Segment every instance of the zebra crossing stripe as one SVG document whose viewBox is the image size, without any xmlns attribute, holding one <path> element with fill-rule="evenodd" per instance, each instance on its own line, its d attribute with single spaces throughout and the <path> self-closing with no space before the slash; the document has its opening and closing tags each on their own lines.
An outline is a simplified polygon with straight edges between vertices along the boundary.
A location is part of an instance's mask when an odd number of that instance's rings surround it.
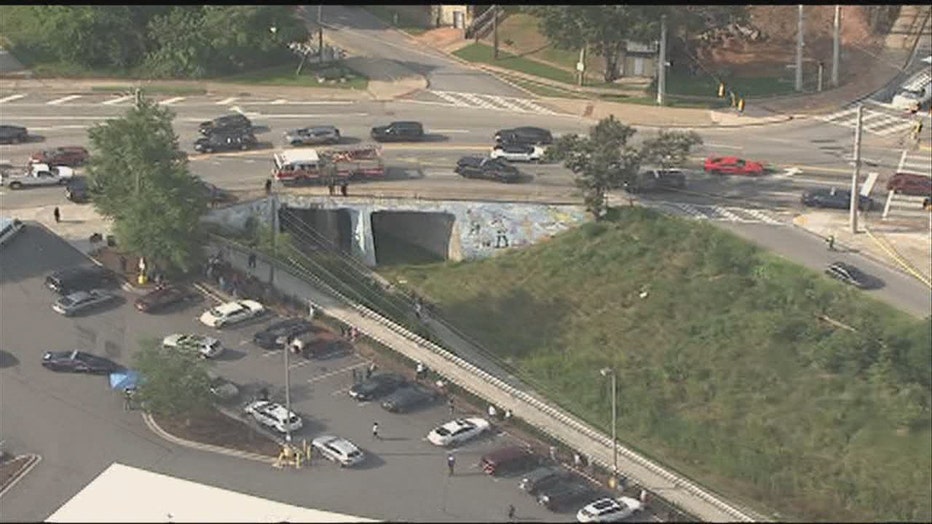
<svg viewBox="0 0 932 524">
<path fill-rule="evenodd" d="M 782 225 L 782 222 L 778 221 L 767 214 L 759 210 L 755 209 L 744 209 L 743 211 L 754 217 L 759 220 L 765 223 L 775 225 Z"/>
<path fill-rule="evenodd" d="M 734 213 L 727 208 L 716 206 L 711 209 L 726 219 L 733 222 L 745 222 L 746 220 L 738 215 Z"/>
<path fill-rule="evenodd" d="M 878 125 L 866 126 L 863 128 L 869 132 L 883 136 L 899 132 L 904 132 L 908 130 L 912 127 L 912 124 L 899 120 L 889 120 Z"/>
<path fill-rule="evenodd" d="M 476 105 L 483 108 L 488 109 L 499 109 L 499 107 L 495 106 L 492 102 L 482 99 L 474 95 L 467 93 L 459 93 L 462 97 Z"/>
<path fill-rule="evenodd" d="M 231 104 L 237 100 L 238 100 L 238 97 L 230 97 L 216 103 L 216 105 L 226 105 Z"/>
<path fill-rule="evenodd" d="M 681 203 L 674 204 L 682 210 L 698 219 L 707 219 L 710 217 L 708 215 L 702 212 L 697 208 L 689 204 Z"/>
<path fill-rule="evenodd" d="M 557 114 L 551 110 L 537 104 L 533 101 L 524 99 L 512 99 L 513 102 L 520 105 L 523 105 L 528 108 L 531 112 L 543 114 Z"/>
<path fill-rule="evenodd" d="M 453 96 L 449 93 L 441 91 L 433 91 L 433 93 L 442 99 L 454 105 L 462 107 L 466 107 L 469 105 L 458 98 Z"/>
<path fill-rule="evenodd" d="M 494 96 L 488 96 L 488 99 L 493 102 L 501 105 L 507 108 L 517 112 L 528 112 L 527 109 L 521 107 L 511 102 L 507 99 L 502 97 Z"/>
<path fill-rule="evenodd" d="M 117 98 L 102 102 L 103 105 L 114 105 L 122 103 L 132 99 L 135 95 L 125 95 Z"/>
<path fill-rule="evenodd" d="M 857 109 L 850 109 L 821 117 L 819 118 L 824 121 L 836 123 L 847 120 L 856 113 Z"/>
</svg>

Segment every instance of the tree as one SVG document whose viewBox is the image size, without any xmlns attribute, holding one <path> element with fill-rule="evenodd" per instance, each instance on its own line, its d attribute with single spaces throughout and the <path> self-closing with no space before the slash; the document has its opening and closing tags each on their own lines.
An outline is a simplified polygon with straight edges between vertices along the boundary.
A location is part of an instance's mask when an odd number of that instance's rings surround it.
<svg viewBox="0 0 932 524">
<path fill-rule="evenodd" d="M 137 398 L 147 411 L 161 415 L 190 417 L 211 409 L 210 380 L 208 376 L 205 361 L 196 351 L 181 349 L 167 349 L 161 347 L 157 340 L 140 340 L 141 351 L 134 356 L 136 369 L 143 379 L 137 389 Z"/>
<path fill-rule="evenodd" d="M 695 131 L 669 131 L 661 130 L 656 136 L 645 140 L 642 144 L 640 159 L 642 164 L 654 164 L 666 168 L 682 166 L 686 161 L 692 148 L 703 143 L 701 138 Z"/>
<path fill-rule="evenodd" d="M 217 53 L 211 44 L 211 39 L 204 29 L 204 15 L 203 8 L 199 6 L 175 6 L 166 14 L 155 16 L 151 20 L 147 31 L 154 48 L 146 57 L 146 68 L 153 77 L 166 76 L 170 77 L 203 78 L 209 74 Z"/>
<path fill-rule="evenodd" d="M 635 129 L 616 120 L 613 115 L 591 127 L 589 137 L 581 137 L 575 134 L 561 136 L 546 151 L 545 160 L 560 161 L 577 176 L 575 183 L 582 190 L 585 206 L 597 220 L 604 216 L 605 208 L 605 194 L 608 189 L 619 186 L 625 180 L 630 180 L 636 174 L 640 164 L 638 150 L 627 147 L 627 141 L 637 133 Z"/>
<path fill-rule="evenodd" d="M 127 249 L 167 269 L 189 270 L 200 254 L 201 238 L 200 218 L 207 210 L 207 197 L 196 179 L 188 171 L 186 155 L 180 151 L 171 123 L 173 116 L 171 111 L 143 98 L 138 105 L 128 110 L 125 116 L 96 125 L 89 130 L 92 153 L 88 168 L 89 185 L 94 189 L 94 205 L 99 213 L 114 220 L 114 229 L 119 242 Z"/>
</svg>

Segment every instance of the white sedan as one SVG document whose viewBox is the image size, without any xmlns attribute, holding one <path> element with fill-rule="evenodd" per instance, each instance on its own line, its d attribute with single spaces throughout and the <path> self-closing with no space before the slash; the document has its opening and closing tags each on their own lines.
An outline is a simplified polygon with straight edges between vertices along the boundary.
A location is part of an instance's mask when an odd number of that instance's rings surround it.
<svg viewBox="0 0 932 524">
<path fill-rule="evenodd" d="M 469 440 L 478 436 L 490 428 L 490 424 L 487 420 L 480 418 L 469 418 L 465 419 L 459 419 L 448 422 L 430 432 L 427 437 L 432 444 L 445 447 L 459 444 Z"/>
<path fill-rule="evenodd" d="M 264 306 L 256 301 L 245 299 L 247 300 L 236 300 L 219 305 L 204 312 L 200 317 L 200 321 L 207 326 L 218 328 L 228 325 L 240 322 L 262 315 L 265 311 Z"/>
<path fill-rule="evenodd" d="M 507 144 L 503 145 L 497 145 L 493 147 L 489 157 L 495 159 L 500 158 L 510 162 L 536 162 L 541 160 L 545 150 L 539 146 L 520 144 Z"/>
<path fill-rule="evenodd" d="M 360 463 L 364 458 L 364 454 L 359 448 L 349 441 L 343 438 L 331 435 L 325 435 L 313 439 L 312 444 L 313 448 L 318 451 L 321 455 L 329 460 L 339 463 L 341 467 L 351 466 Z"/>
<path fill-rule="evenodd" d="M 616 499 L 608 498 L 599 499 L 587 505 L 578 511 L 576 519 L 580 522 L 617 522 L 628 518 L 643 508 L 642 503 L 635 499 L 628 497 L 620 497 Z"/>
<path fill-rule="evenodd" d="M 195 351 L 205 358 L 213 358 L 221 354 L 224 349 L 220 341 L 214 338 L 202 335 L 192 334 L 173 334 L 163 338 L 162 347 L 170 349 L 179 349 Z"/>
</svg>

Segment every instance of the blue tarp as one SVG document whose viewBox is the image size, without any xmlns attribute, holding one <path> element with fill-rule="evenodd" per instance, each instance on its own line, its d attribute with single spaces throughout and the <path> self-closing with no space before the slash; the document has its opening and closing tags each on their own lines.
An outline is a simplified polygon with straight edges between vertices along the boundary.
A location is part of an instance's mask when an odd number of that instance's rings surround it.
<svg viewBox="0 0 932 524">
<path fill-rule="evenodd" d="M 133 370 L 124 370 L 111 373 L 109 377 L 110 384 L 112 389 L 124 389 L 135 388 L 141 380 L 138 372 Z"/>
</svg>

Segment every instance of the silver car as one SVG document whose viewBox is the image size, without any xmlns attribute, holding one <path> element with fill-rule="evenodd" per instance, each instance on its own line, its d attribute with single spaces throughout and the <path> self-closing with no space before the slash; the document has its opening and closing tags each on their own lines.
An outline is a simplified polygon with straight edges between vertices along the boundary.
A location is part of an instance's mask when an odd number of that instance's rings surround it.
<svg viewBox="0 0 932 524">
<path fill-rule="evenodd" d="M 349 441 L 340 437 L 329 435 L 325 435 L 316 438 L 312 441 L 312 445 L 321 455 L 329 460 L 339 463 L 341 467 L 351 466 L 360 463 L 364 458 L 364 454 L 359 448 Z"/>
<path fill-rule="evenodd" d="M 341 141 L 341 135 L 339 130 L 335 126 L 329 125 L 324 126 L 319 126 L 309 127 L 288 131 L 284 133 L 284 141 L 288 144 L 293 146 L 312 145 L 336 144 Z"/>
<path fill-rule="evenodd" d="M 102 305 L 110 302 L 118 298 L 118 296 L 105 290 L 97 289 L 86 291 L 78 291 L 62 297 L 57 300 L 52 306 L 53 310 L 65 316 L 71 316 L 81 311 Z"/>
</svg>

